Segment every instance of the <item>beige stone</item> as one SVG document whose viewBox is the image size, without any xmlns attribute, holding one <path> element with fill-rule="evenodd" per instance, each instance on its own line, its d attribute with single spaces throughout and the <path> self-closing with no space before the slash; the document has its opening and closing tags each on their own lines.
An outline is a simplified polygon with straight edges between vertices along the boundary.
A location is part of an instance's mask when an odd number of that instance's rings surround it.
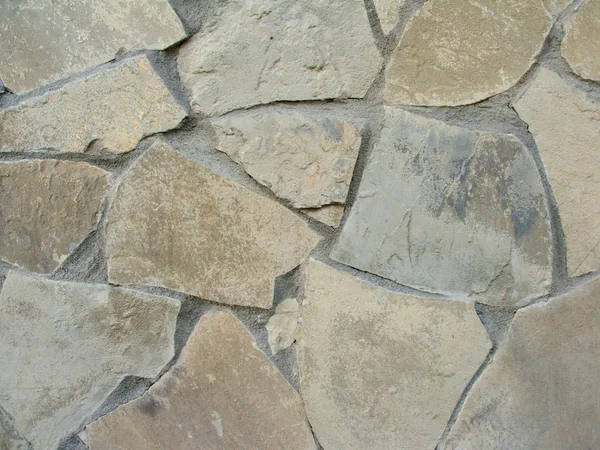
<svg viewBox="0 0 600 450">
<path fill-rule="evenodd" d="M 35 449 L 55 449 L 61 439 L 79 430 L 102 403 L 127 375 L 154 378 L 174 355 L 174 333 L 180 303 L 171 299 L 108 286 L 42 280 L 10 271 L 0 295 L 0 403 L 14 419 L 19 430 L 32 444 Z"/>
<path fill-rule="evenodd" d="M 437 106 L 454 106 L 475 103 L 513 87 L 529 69 L 540 51 L 552 24 L 552 17 L 546 10 L 542 0 L 481 0 L 476 2 L 469 0 L 429 0 L 409 23 L 398 46 L 392 55 L 385 77 L 384 97 L 388 102 L 412 105 Z"/>
<path fill-rule="evenodd" d="M 406 0 L 373 0 L 376 11 L 384 34 L 389 34 L 398 23 L 400 9 L 406 2 Z"/>
<path fill-rule="evenodd" d="M 491 346 L 490 340 L 472 305 L 466 302 L 414 297 L 384 290 L 312 259 L 307 268 L 301 330 L 298 340 L 298 360 L 300 375 L 300 388 L 309 420 L 318 440 L 325 449 L 434 449 L 456 404 L 467 384 L 483 362 Z"/>
<path fill-rule="evenodd" d="M 345 207 L 341 205 L 328 205 L 319 208 L 301 209 L 303 213 L 329 226 L 336 228 L 340 225 L 345 209 Z"/>
<path fill-rule="evenodd" d="M 600 447 L 600 397 L 597 392 L 600 379 L 600 280 L 596 279 L 565 295 L 519 310 L 514 319 L 505 340 L 490 364 L 473 387 L 450 433 L 445 449 L 477 450 L 482 449 L 592 449 Z"/>
<path fill-rule="evenodd" d="M 218 175 L 201 165 L 186 158 L 159 140 L 135 163 L 128 176 L 119 187 L 109 212 L 106 230 L 109 281 L 116 284 L 145 284 L 165 287 L 221 303 L 270 308 L 272 304 L 275 277 L 286 273 L 301 263 L 320 239 L 304 222 L 284 207 Z"/>
<path fill-rule="evenodd" d="M 600 147 L 600 101 L 594 99 L 566 83 L 554 72 L 541 68 L 523 96 L 515 103 L 514 107 L 522 119 L 526 122 L 535 139 L 557 203 L 563 229 L 566 239 L 568 271 L 570 276 L 577 276 L 600 268 L 600 251 L 598 230 L 600 226 L 600 161 L 596 152 Z"/>
<path fill-rule="evenodd" d="M 117 65 L 69 84 L 57 90 L 26 101 L 0 113 L 0 151 L 28 151 L 48 148 L 58 152 L 89 153 L 122 153 L 131 151 L 140 139 L 151 134 L 166 131 L 177 126 L 187 114 L 170 93 L 160 78 L 153 70 L 148 60 L 144 56 L 125 60 Z"/>
<path fill-rule="evenodd" d="M 86 428 L 84 438 L 92 450 L 202 449 L 316 449 L 302 405 L 302 400 L 266 356 L 257 348 L 252 336 L 229 311 L 205 315 L 201 318 L 175 366 L 167 373 L 140 398 L 103 417 Z"/>
<path fill-rule="evenodd" d="M 584 78 L 593 80 L 600 81 L 600 1 L 596 0 L 587 0 L 583 2 L 578 11 L 566 20 L 564 25 L 565 33 L 561 48 L 562 54 L 572 68 L 575 73 Z"/>
<path fill-rule="evenodd" d="M 66 258 L 95 227 L 98 219 L 100 206 L 108 188 L 108 172 L 82 162 L 50 160 L 34 160 L 0 163 L 0 259 L 28 270 L 43 273 L 50 273 L 63 262 Z"/>
<path fill-rule="evenodd" d="M 296 340 L 298 332 L 300 317 L 299 305 L 295 299 L 286 299 L 277 306 L 274 314 L 269 320 L 266 326 L 268 334 L 268 341 L 273 355 L 286 348 L 290 347 Z"/>
<path fill-rule="evenodd" d="M 560 13 L 568 6 L 572 3 L 572 0 L 544 0 L 544 4 L 546 8 L 551 14 L 555 16 Z"/>
</svg>

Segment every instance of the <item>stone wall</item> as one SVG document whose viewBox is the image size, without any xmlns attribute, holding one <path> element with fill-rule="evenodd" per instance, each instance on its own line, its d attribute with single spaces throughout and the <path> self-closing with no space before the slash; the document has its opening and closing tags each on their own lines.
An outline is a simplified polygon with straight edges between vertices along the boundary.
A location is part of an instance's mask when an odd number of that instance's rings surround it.
<svg viewBox="0 0 600 450">
<path fill-rule="evenodd" d="M 0 9 L 0 449 L 429 449 L 600 449 L 600 278 L 600 162 L 600 0 L 148 0 L 6 1 Z"/>
</svg>

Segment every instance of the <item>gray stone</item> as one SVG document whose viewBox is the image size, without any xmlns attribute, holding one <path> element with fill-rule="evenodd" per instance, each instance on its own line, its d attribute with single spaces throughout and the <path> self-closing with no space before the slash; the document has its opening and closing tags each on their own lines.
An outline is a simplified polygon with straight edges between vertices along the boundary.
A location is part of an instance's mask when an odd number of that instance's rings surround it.
<svg viewBox="0 0 600 450">
<path fill-rule="evenodd" d="M 345 210 L 344 206 L 340 205 L 328 205 L 319 208 L 301 209 L 303 213 L 329 226 L 337 228 L 341 221 Z"/>
<path fill-rule="evenodd" d="M 560 13 L 568 6 L 572 3 L 572 0 L 544 0 L 544 4 L 547 10 L 554 16 L 558 15 Z"/>
<path fill-rule="evenodd" d="M 273 355 L 277 354 L 280 350 L 290 347 L 296 340 L 298 332 L 300 317 L 300 312 L 298 302 L 294 299 L 286 299 L 277 306 L 274 314 L 269 320 L 266 326 L 268 334 L 268 341 Z"/>
<path fill-rule="evenodd" d="M 564 25 L 565 35 L 561 47 L 562 54 L 572 68 L 575 73 L 584 78 L 593 80 L 600 81 L 600 3 L 596 0 L 586 0 L 581 5 L 578 11 L 566 20 Z"/>
<path fill-rule="evenodd" d="M 300 375 L 300 388 L 309 420 L 318 440 L 325 449 L 434 449 L 456 404 L 467 384 L 483 362 L 492 344 L 471 303 L 438 299 L 419 298 L 382 289 L 311 259 L 307 269 L 301 330 L 298 340 L 298 360 Z"/>
<path fill-rule="evenodd" d="M 22 437 L 16 428 L 13 421 L 0 405 L 0 450 L 30 450 L 30 445 L 28 441 Z"/>
<path fill-rule="evenodd" d="M 373 0 L 376 11 L 384 34 L 389 34 L 398 23 L 400 8 L 405 4 L 407 0 Z"/>
<path fill-rule="evenodd" d="M 5 0 L 1 2 L 0 29 L 0 61 L 0 75 L 11 91 L 22 92 L 37 88 L 46 84 L 72 75 L 82 70 L 93 67 L 110 60 L 118 53 L 134 49 L 163 49 L 186 37 L 183 26 L 167 0 L 155 0 L 148 2 L 137 0 L 122 1 L 118 0 L 82 0 L 66 2 L 42 2 L 30 0 L 20 1 Z"/>
<path fill-rule="evenodd" d="M 289 101 L 340 98 L 363 98 L 379 71 L 383 62 L 374 41 L 362 0 L 298 0 L 292 3 L 275 0 L 232 0 L 222 7 L 220 17 L 181 46 L 178 61 L 181 80 L 191 92 L 191 103 L 194 111 L 209 115 L 219 115 L 232 110 L 275 101 Z"/>
<path fill-rule="evenodd" d="M 36 449 L 55 449 L 61 439 L 79 430 L 122 380 L 128 375 L 151 378 L 155 377 L 174 355 L 174 335 L 179 303 L 171 299 L 103 285 L 91 285 L 38 279 L 15 272 L 9 272 L 0 295 L 0 403 L 14 419 L 19 429 Z"/>
<path fill-rule="evenodd" d="M 399 109 L 387 108 L 384 127 L 364 171 L 356 200 L 332 252 L 333 259 L 412 287 L 453 296 L 468 296 L 483 303 L 500 306 L 519 306 L 548 292 L 551 280 L 552 247 L 546 200 L 540 178 L 533 160 L 524 145 L 513 136 L 467 130 L 415 115 Z"/>
<path fill-rule="evenodd" d="M 66 85 L 62 88 L 24 102 L 0 113 L 0 151 L 27 151 L 49 148 L 58 152 L 91 153 L 122 153 L 131 151 L 140 139 L 151 134 L 166 131 L 177 126 L 187 114 L 170 93 L 160 78 L 153 70 L 148 60 L 143 56 L 126 60 L 113 67 Z"/>
</svg>

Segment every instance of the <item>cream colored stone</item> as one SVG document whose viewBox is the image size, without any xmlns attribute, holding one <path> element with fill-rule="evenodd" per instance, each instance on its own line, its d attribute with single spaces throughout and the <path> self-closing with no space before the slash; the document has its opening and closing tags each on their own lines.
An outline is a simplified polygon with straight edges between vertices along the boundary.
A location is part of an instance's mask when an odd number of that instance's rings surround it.
<svg viewBox="0 0 600 450">
<path fill-rule="evenodd" d="M 116 284 L 145 284 L 165 287 L 197 296 L 207 300 L 231 304 L 268 308 L 272 306 L 275 277 L 286 273 L 301 263 L 320 239 L 304 222 L 284 207 L 226 179 L 176 152 L 165 143 L 158 141 L 135 163 L 128 176 L 119 187 L 109 213 L 106 229 L 109 280 Z"/>
<path fill-rule="evenodd" d="M 600 81 L 600 0 L 585 0 L 577 12 L 567 19 L 564 26 L 565 34 L 562 44 L 561 49 L 562 54 L 572 68 L 574 72 L 584 78 L 593 80 Z"/>
<path fill-rule="evenodd" d="M 328 205 L 319 208 L 301 209 L 303 213 L 329 226 L 336 228 L 340 225 L 345 209 L 345 207 L 341 205 Z"/>
<path fill-rule="evenodd" d="M 542 0 L 452 0 L 429 0 L 408 24 L 400 42 L 393 54 L 386 71 L 384 97 L 389 102 L 413 105 L 436 106 L 454 106 L 475 103 L 513 87 L 529 69 L 540 51 L 552 24 L 552 17 L 546 10 Z"/>
<path fill-rule="evenodd" d="M 467 384 L 484 360 L 491 346 L 490 340 L 472 305 L 466 302 L 421 298 L 391 292 L 374 286 L 312 259 L 307 267 L 305 293 L 300 334 L 298 341 L 298 360 L 300 375 L 300 388 L 309 420 L 319 442 L 327 449 L 434 449 L 456 404 Z"/>
<path fill-rule="evenodd" d="M 85 431 L 85 438 L 91 450 L 206 449 L 316 449 L 302 405 L 302 400 L 266 356 L 257 348 L 252 336 L 230 312 L 207 314 L 200 319 L 177 363 L 140 398 L 120 408 L 89 425 Z"/>
<path fill-rule="evenodd" d="M 398 22 L 400 9 L 406 2 L 406 0 L 373 0 L 376 11 L 384 34 L 389 34 Z"/>
<path fill-rule="evenodd" d="M 55 449 L 61 439 L 78 430 L 127 375 L 154 378 L 174 355 L 174 333 L 180 303 L 171 299 L 103 285 L 92 285 L 44 280 L 10 271 L 0 295 L 0 403 L 14 419 L 20 431 L 32 444 L 35 449 Z"/>
<path fill-rule="evenodd" d="M 58 152 L 89 153 L 122 153 L 131 151 L 140 139 L 151 134 L 166 131 L 177 126 L 186 115 L 185 110 L 180 106 L 154 71 L 145 56 L 126 60 L 118 65 L 69 84 L 57 90 L 24 102 L 10 109 L 0 112 L 0 151 L 28 151 L 49 148 Z"/>
<path fill-rule="evenodd" d="M 286 299 L 277 306 L 274 314 L 269 320 L 266 326 L 268 334 L 268 341 L 273 355 L 277 354 L 279 351 L 289 347 L 295 342 L 297 337 L 300 318 L 300 313 L 298 304 L 295 299 Z"/>
</svg>

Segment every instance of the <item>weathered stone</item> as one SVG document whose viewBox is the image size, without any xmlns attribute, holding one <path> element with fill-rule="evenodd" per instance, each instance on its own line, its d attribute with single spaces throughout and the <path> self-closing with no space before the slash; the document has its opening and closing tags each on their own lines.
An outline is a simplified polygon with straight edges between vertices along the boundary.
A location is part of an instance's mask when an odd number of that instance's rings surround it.
<svg viewBox="0 0 600 450">
<path fill-rule="evenodd" d="M 318 241 L 318 237 L 305 223 L 284 207 L 226 179 L 176 152 L 166 144 L 158 141 L 134 165 L 127 178 L 119 187 L 109 213 L 106 230 L 109 280 L 116 284 L 144 284 L 162 286 L 210 300 L 230 304 L 270 308 L 273 300 L 274 278 L 288 272 L 302 262 Z"/>
<path fill-rule="evenodd" d="M 345 210 L 344 206 L 340 205 L 329 205 L 318 208 L 302 209 L 301 210 L 303 213 L 323 223 L 332 227 L 338 227 L 342 219 Z"/>
<path fill-rule="evenodd" d="M 580 7 L 565 23 L 565 35 L 561 47 L 562 54 L 574 71 L 583 78 L 600 81 L 600 1 L 596 0 L 586 0 Z"/>
<path fill-rule="evenodd" d="M 180 50 L 178 61 L 181 80 L 190 91 L 192 108 L 197 112 L 212 115 L 218 115 L 229 111 L 254 105 L 287 100 L 291 101 L 336 98 L 362 98 L 381 68 L 382 60 L 373 38 L 362 0 L 298 0 L 292 3 L 275 0 L 232 0 L 222 7 L 221 15 L 216 21 L 185 43 Z"/>
<path fill-rule="evenodd" d="M 318 440 L 327 449 L 434 449 L 456 404 L 467 384 L 484 360 L 491 346 L 490 340 L 471 303 L 438 299 L 418 298 L 381 289 L 312 259 L 308 266 L 298 353 L 300 388 L 310 422 Z"/>
<path fill-rule="evenodd" d="M 577 276 L 600 268 L 600 239 L 597 231 L 600 226 L 600 162 L 596 151 L 600 148 L 600 101 L 595 100 L 575 88 L 570 86 L 555 73 L 541 67 L 538 73 L 524 94 L 514 105 L 515 109 L 528 126 L 535 139 L 540 153 L 557 203 L 566 240 L 568 271 L 570 276 Z"/>
<path fill-rule="evenodd" d="M 134 49 L 163 49 L 177 42 L 186 36 L 180 21 L 167 0 L 154 0 L 150 3 L 137 0 L 105 0 L 101 2 L 93 0 L 69 2 L 3 1 L 0 19 L 0 61 L 0 75 L 11 90 L 19 92 L 30 90 L 108 61 L 118 53 Z"/>
<path fill-rule="evenodd" d="M 30 443 L 20 435 L 13 422 L 1 406 L 0 408 L 0 450 L 30 450 Z"/>
<path fill-rule="evenodd" d="M 544 0 L 544 4 L 546 8 L 551 14 L 555 16 L 560 13 L 568 6 L 572 3 L 572 0 Z"/>
<path fill-rule="evenodd" d="M 476 2 L 469 0 L 429 0 L 409 23 L 398 46 L 392 55 L 386 74 L 384 97 L 390 102 L 414 105 L 437 106 L 445 105 L 452 106 L 475 103 L 506 90 L 515 85 L 530 68 L 541 49 L 552 24 L 552 17 L 546 10 L 542 0 L 483 0 Z"/>
<path fill-rule="evenodd" d="M 301 399 L 266 356 L 257 348 L 252 336 L 229 311 L 204 315 L 193 332 L 176 365 L 140 398 L 103 417 L 86 428 L 84 438 L 91 449 L 144 450 L 151 448 L 194 449 L 316 449 L 304 412 Z"/>
<path fill-rule="evenodd" d="M 399 13 L 400 9 L 406 2 L 406 0 L 373 0 L 374 4 L 383 32 L 386 34 L 390 33 L 397 24 L 399 19 Z"/>
<path fill-rule="evenodd" d="M 57 90 L 24 102 L 13 108 L 0 112 L 0 151 L 26 151 L 49 148 L 58 152 L 93 153 L 122 153 L 131 151 L 141 138 L 176 127 L 187 114 L 168 91 L 145 57 L 138 57 L 126 60 L 118 65 L 69 84 Z"/>
<path fill-rule="evenodd" d="M 24 161 L 0 163 L 0 258 L 5 261 L 34 272 L 49 273 L 61 264 L 64 260 L 94 228 L 98 220 L 100 206 L 108 188 L 108 173 L 96 167 L 80 162 L 49 160 Z"/>
<path fill-rule="evenodd" d="M 295 299 L 286 299 L 277 306 L 274 314 L 269 320 L 266 326 L 268 334 L 268 341 L 273 355 L 277 354 L 279 351 L 289 347 L 296 341 L 300 317 L 299 305 Z"/>
<path fill-rule="evenodd" d="M 0 403 L 14 419 L 21 433 L 38 449 L 55 449 L 62 438 L 78 430 L 127 375 L 154 378 L 174 355 L 174 332 L 180 302 L 171 299 L 103 285 L 91 285 L 38 279 L 15 272 L 9 272 L 0 295 Z"/>
<path fill-rule="evenodd" d="M 598 391 L 600 368 L 600 280 L 596 279 L 586 285 L 560 297 L 519 310 L 514 318 L 507 336 L 491 363 L 472 388 L 445 445 L 445 449 L 589 449 L 600 448 L 600 397 Z"/>
</svg>

